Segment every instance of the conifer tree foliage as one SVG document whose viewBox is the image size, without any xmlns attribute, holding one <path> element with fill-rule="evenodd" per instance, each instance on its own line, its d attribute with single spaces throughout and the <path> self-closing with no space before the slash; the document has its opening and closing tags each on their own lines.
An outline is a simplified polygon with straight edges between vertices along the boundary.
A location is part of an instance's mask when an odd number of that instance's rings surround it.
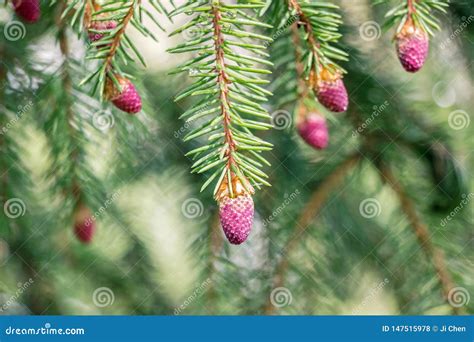
<svg viewBox="0 0 474 342">
<path fill-rule="evenodd" d="M 175 53 L 193 51 L 198 56 L 177 68 L 177 72 L 188 72 L 196 81 L 177 96 L 176 101 L 188 96 L 199 96 L 203 98 L 181 116 L 189 122 L 204 118 L 201 123 L 184 137 L 185 141 L 207 136 L 207 143 L 187 153 L 195 161 L 192 167 L 193 173 L 213 172 L 200 190 L 206 189 L 214 180 L 213 196 L 220 202 L 221 220 L 224 231 L 230 242 L 237 244 L 244 242 L 249 235 L 254 213 L 253 202 L 254 187 L 259 188 L 263 185 L 271 185 L 264 179 L 269 177 L 261 170 L 264 164 L 270 165 L 260 153 L 270 150 L 272 145 L 255 136 L 252 130 L 267 130 L 271 128 L 270 117 L 266 110 L 260 103 L 265 102 L 271 93 L 262 86 L 270 82 L 260 77 L 271 72 L 257 65 L 272 66 L 266 59 L 265 47 L 254 40 L 270 42 L 271 38 L 245 28 L 271 27 L 259 21 L 250 11 L 264 7 L 264 1 L 255 1 L 233 4 L 212 0 L 210 1 L 188 1 L 169 14 L 173 16 L 184 13 L 192 18 L 180 28 L 172 33 L 171 36 L 197 27 L 197 36 L 168 51 Z M 239 54 L 238 49 L 245 51 Z"/>
<path fill-rule="evenodd" d="M 360 313 L 375 299 L 365 283 L 367 274 L 384 279 L 380 295 L 392 314 L 463 313 L 472 311 L 473 302 L 463 301 L 466 292 L 472 296 L 469 247 L 472 220 L 466 207 L 472 204 L 472 180 L 464 174 L 469 163 L 469 100 L 459 95 L 455 104 L 446 105 L 452 96 L 437 96 L 440 86 L 473 85 L 471 73 L 462 71 L 464 60 L 472 54 L 472 44 L 461 36 L 472 35 L 467 6 L 439 0 L 350 1 L 244 0 L 145 1 L 141 0 L 8 1 L 4 9 L 7 21 L 0 24 L 0 177 L 0 195 L 3 212 L 0 216 L 0 305 L 5 291 L 9 294 L 19 281 L 31 278 L 34 285 L 15 300 L 33 313 L 208 314 L 307 314 Z M 398 58 L 408 73 L 401 73 L 386 34 L 371 42 L 359 38 L 359 9 L 371 23 L 386 21 L 385 29 L 393 29 Z M 141 41 L 143 37 L 157 50 L 166 45 L 167 53 L 147 52 Z M 441 58 L 449 49 L 462 56 L 447 63 Z M 160 64 L 158 72 L 146 68 L 156 60 Z M 12 305 L 7 313 L 24 312 Z M 106 306 L 99 300 L 105 292 Z"/>
</svg>

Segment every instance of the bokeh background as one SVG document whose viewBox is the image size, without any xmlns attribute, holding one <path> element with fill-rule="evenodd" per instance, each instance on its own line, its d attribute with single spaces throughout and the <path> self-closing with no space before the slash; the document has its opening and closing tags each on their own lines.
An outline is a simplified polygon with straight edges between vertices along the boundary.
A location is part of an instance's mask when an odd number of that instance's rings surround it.
<svg viewBox="0 0 474 342">
<path fill-rule="evenodd" d="M 330 147 L 318 152 L 305 145 L 295 132 L 292 118 L 295 104 L 290 97 L 297 81 L 273 52 L 275 67 L 271 89 L 275 95 L 268 105 L 276 128 L 261 135 L 276 146 L 266 155 L 273 166 L 267 168 L 272 186 L 255 195 L 256 217 L 250 239 L 241 246 L 229 246 L 219 226 L 216 204 L 210 192 L 198 193 L 206 177 L 188 173 L 192 162 L 185 155 L 196 143 L 183 143 L 181 139 L 190 128 L 177 118 L 194 103 L 188 99 L 175 103 L 173 97 L 189 83 L 188 75 L 168 75 L 169 70 L 189 57 L 170 55 L 165 50 L 190 37 L 181 34 L 171 38 L 158 30 L 159 44 L 131 32 L 149 68 L 129 67 L 146 105 L 143 112 L 134 118 L 102 104 L 79 88 L 68 94 L 63 82 L 68 74 L 76 85 L 92 61 L 84 61 L 85 40 L 58 22 L 58 9 L 44 0 L 40 23 L 18 26 L 19 34 L 11 30 L 13 22 L 19 23 L 10 7 L 0 8 L 0 128 L 0 198 L 3 209 L 0 213 L 0 314 L 155 314 L 174 315 L 311 314 L 473 314 L 474 304 L 473 239 L 474 215 L 473 140 L 474 77 L 474 10 L 470 0 L 453 1 L 447 14 L 440 15 L 442 29 L 430 43 L 430 55 L 424 68 L 417 74 L 405 73 L 398 62 L 392 40 L 394 30 L 381 30 L 387 6 L 372 7 L 369 0 L 340 0 L 344 37 L 340 45 L 350 54 L 345 81 L 351 100 L 349 112 L 337 116 L 321 110 L 330 123 Z M 63 188 L 76 176 L 98 223 L 92 244 L 83 245 L 74 238 L 72 217 L 73 199 Z M 270 47 L 270 52 L 292 47 L 285 32 Z M 164 15 L 158 20 L 169 33 L 185 18 L 177 18 L 172 24 Z M 73 131 L 67 121 L 68 97 L 73 99 Z M 71 53 L 65 60 L 57 40 L 66 39 Z M 74 144 L 80 145 L 80 157 L 74 160 L 67 151 Z"/>
</svg>

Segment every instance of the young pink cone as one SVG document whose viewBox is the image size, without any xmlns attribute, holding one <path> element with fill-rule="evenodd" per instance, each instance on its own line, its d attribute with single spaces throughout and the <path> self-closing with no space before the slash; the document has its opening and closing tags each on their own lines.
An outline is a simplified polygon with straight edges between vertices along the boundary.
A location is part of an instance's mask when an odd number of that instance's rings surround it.
<svg viewBox="0 0 474 342">
<path fill-rule="evenodd" d="M 329 134 L 326 120 L 323 116 L 313 113 L 311 113 L 305 117 L 304 120 L 299 123 L 297 128 L 300 135 L 306 143 L 313 147 L 317 149 L 324 149 L 328 146 L 329 138 Z"/>
<path fill-rule="evenodd" d="M 82 205 L 80 205 L 76 211 L 74 219 L 74 232 L 79 241 L 83 242 L 83 243 L 87 244 L 91 242 L 95 232 L 96 228 L 95 222 L 92 217 L 92 214 L 88 208 Z"/>
<path fill-rule="evenodd" d="M 113 81 L 109 79 L 107 84 L 106 91 L 106 96 L 116 107 L 125 112 L 131 114 L 135 114 L 141 111 L 142 107 L 142 102 L 141 98 L 134 85 L 127 79 L 121 77 L 117 77 L 118 80 L 121 86 L 121 89 L 117 89 Z"/>
<path fill-rule="evenodd" d="M 224 232 L 229 242 L 236 245 L 242 244 L 246 240 L 250 233 L 252 227 L 254 215 L 254 203 L 252 197 L 246 193 L 233 198 L 225 197 L 220 200 L 219 210 L 220 222 Z"/>
<path fill-rule="evenodd" d="M 347 110 L 349 101 L 347 91 L 343 82 L 340 74 L 332 74 L 325 69 L 323 69 L 316 81 L 314 87 L 315 94 L 319 102 L 325 107 L 329 110 L 333 112 L 343 112 Z"/>
<path fill-rule="evenodd" d="M 12 1 L 16 14 L 20 17 L 25 21 L 31 23 L 35 22 L 39 19 L 40 15 L 40 0 L 14 0 Z"/>
<path fill-rule="evenodd" d="M 398 57 L 404 69 L 408 72 L 414 73 L 420 70 L 424 64 L 428 55 L 429 45 L 429 38 L 427 33 L 422 29 L 415 26 L 411 20 L 407 20 L 404 26 L 400 32 L 396 37 L 396 46 Z"/>
</svg>

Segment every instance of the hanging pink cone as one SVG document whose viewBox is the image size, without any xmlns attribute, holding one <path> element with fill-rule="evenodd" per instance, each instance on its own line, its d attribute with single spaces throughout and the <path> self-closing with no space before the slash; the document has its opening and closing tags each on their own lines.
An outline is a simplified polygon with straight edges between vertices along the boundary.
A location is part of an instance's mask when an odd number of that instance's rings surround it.
<svg viewBox="0 0 474 342">
<path fill-rule="evenodd" d="M 220 202 L 219 210 L 220 222 L 226 236 L 230 243 L 238 245 L 243 243 L 247 239 L 252 227 L 254 215 L 254 203 L 252 197 L 249 195 L 240 195 L 234 198 L 224 197 Z"/>
<path fill-rule="evenodd" d="M 427 33 L 422 29 L 415 26 L 411 20 L 407 20 L 404 26 L 400 32 L 396 37 L 396 46 L 398 57 L 403 67 L 406 71 L 414 73 L 420 70 L 424 64 L 428 55 L 429 45 L 429 38 Z"/>
<path fill-rule="evenodd" d="M 39 0 L 14 0 L 12 1 L 16 14 L 20 17 L 25 21 L 31 23 L 35 22 L 39 19 L 40 15 L 40 4 Z"/>
<path fill-rule="evenodd" d="M 348 106 L 348 94 L 340 74 L 331 74 L 327 69 L 323 69 L 317 79 L 314 86 L 315 95 L 320 103 L 329 110 L 333 112 L 343 112 L 347 110 Z"/>
<path fill-rule="evenodd" d="M 97 31 L 102 31 L 111 30 L 115 28 L 116 28 L 117 24 L 115 21 L 94 21 L 90 24 L 88 32 L 89 39 L 93 42 L 100 40 L 104 35 L 104 33 L 96 32 Z M 99 46 L 99 48 L 101 47 L 103 46 Z"/>
<path fill-rule="evenodd" d="M 109 79 L 107 84 L 106 91 L 106 97 L 118 108 L 127 113 L 131 114 L 135 114 L 141 111 L 142 107 L 142 102 L 141 98 L 134 85 L 127 79 L 121 77 L 117 77 L 118 80 L 121 86 L 121 89 L 117 89 L 113 81 Z"/>
<path fill-rule="evenodd" d="M 80 205 L 76 211 L 74 219 L 74 232 L 79 241 L 83 242 L 83 243 L 87 244 L 91 242 L 95 232 L 96 228 L 95 222 L 92 217 L 92 214 L 88 208 L 82 205 Z"/>
<path fill-rule="evenodd" d="M 306 143 L 313 147 L 317 149 L 324 149 L 328 146 L 329 138 L 328 128 L 326 123 L 326 119 L 322 116 L 314 113 L 310 113 L 310 114 L 306 116 L 304 120 L 299 123 L 297 128 L 300 135 Z"/>
</svg>

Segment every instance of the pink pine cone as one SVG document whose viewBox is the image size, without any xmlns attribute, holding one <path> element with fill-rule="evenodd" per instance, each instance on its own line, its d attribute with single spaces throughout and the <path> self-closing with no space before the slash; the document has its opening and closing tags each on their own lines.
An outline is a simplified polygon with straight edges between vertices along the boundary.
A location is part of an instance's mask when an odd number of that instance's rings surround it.
<svg viewBox="0 0 474 342">
<path fill-rule="evenodd" d="M 427 34 L 417 29 L 415 32 L 397 37 L 396 46 L 399 59 L 403 67 L 406 71 L 414 73 L 421 69 L 425 62 L 426 58 L 428 54 L 429 46 L 429 40 Z"/>
<path fill-rule="evenodd" d="M 95 232 L 96 228 L 95 223 L 92 219 L 93 218 L 89 217 L 82 222 L 76 222 L 74 226 L 74 232 L 79 241 L 80 241 L 87 244 L 91 242 Z"/>
<path fill-rule="evenodd" d="M 226 236 L 230 243 L 238 245 L 243 243 L 247 239 L 252 227 L 254 215 L 254 205 L 252 197 L 248 195 L 240 195 L 235 198 L 225 197 L 220 202 L 219 212 L 221 225 Z"/>
<path fill-rule="evenodd" d="M 114 29 L 117 25 L 118 24 L 114 21 L 93 21 L 89 27 L 95 31 L 89 30 L 88 35 L 90 40 L 93 42 L 100 40 L 105 35 L 102 33 L 97 32 L 93 32 L 96 31 L 101 31 L 110 30 Z"/>
<path fill-rule="evenodd" d="M 40 4 L 39 0 L 14 0 L 12 1 L 16 14 L 24 20 L 24 21 L 32 23 L 37 21 L 40 16 Z"/>
<path fill-rule="evenodd" d="M 118 108 L 125 112 L 130 114 L 134 114 L 140 112 L 142 108 L 142 101 L 140 96 L 135 87 L 129 80 L 125 80 L 122 85 L 122 89 L 120 93 L 116 97 L 112 98 L 112 103 Z"/>
<path fill-rule="evenodd" d="M 344 84 L 341 78 L 339 78 L 332 80 L 322 80 L 318 82 L 315 89 L 317 98 L 321 104 L 329 110 L 333 112 L 343 112 L 347 110 L 348 106 L 348 94 Z"/>
<path fill-rule="evenodd" d="M 306 143 L 313 147 L 317 149 L 324 149 L 328 146 L 329 138 L 329 134 L 327 125 L 324 117 L 317 114 L 309 114 L 303 121 L 298 124 L 298 131 L 300 135 Z"/>
</svg>

